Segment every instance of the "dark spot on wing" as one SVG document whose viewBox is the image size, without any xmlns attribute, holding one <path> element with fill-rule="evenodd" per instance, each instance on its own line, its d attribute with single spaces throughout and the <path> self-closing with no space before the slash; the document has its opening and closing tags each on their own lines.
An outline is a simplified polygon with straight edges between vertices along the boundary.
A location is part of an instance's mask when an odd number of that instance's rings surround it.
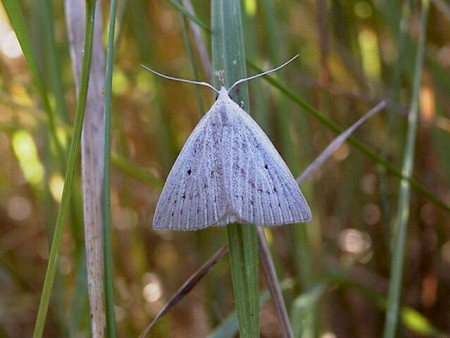
<svg viewBox="0 0 450 338">
<path fill-rule="evenodd" d="M 264 166 L 265 169 L 268 169 L 268 165 L 266 163 Z"/>
<path fill-rule="evenodd" d="M 191 169 L 188 169 L 187 172 L 188 175 L 191 175 L 192 172 Z"/>
</svg>

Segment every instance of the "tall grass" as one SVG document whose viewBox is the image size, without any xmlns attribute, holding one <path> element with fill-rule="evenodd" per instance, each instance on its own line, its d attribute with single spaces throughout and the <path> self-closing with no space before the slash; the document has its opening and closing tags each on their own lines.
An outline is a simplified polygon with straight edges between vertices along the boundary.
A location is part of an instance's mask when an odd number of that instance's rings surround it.
<svg viewBox="0 0 450 338">
<path fill-rule="evenodd" d="M 237 315 L 239 322 L 239 332 L 242 337 L 256 337 L 260 336 L 259 323 L 259 295 L 257 237 L 256 229 L 253 225 L 243 224 L 231 224 L 227 226 L 230 264 Z M 212 44 L 213 70 L 216 74 L 223 70 L 225 86 L 230 87 L 236 81 L 246 77 L 245 64 L 245 54 L 240 0 L 213 0 L 211 10 Z M 238 102 L 243 102 L 245 107 L 249 107 L 248 92 L 246 84 L 233 91 L 233 98 Z M 221 86 L 219 78 L 215 81 L 217 89 Z"/>
<path fill-rule="evenodd" d="M 105 102 L 111 105 L 111 122 L 105 121 L 111 136 L 96 146 L 111 145 L 111 171 L 103 195 L 110 196 L 111 227 L 104 238 L 109 279 L 108 299 L 109 335 L 138 336 L 189 277 L 222 246 L 229 244 L 231 260 L 221 260 L 152 327 L 149 337 L 232 337 L 240 330 L 241 336 L 281 336 L 279 325 L 263 276 L 257 265 L 255 228 L 247 225 L 208 229 L 197 233 L 153 232 L 150 225 L 162 184 L 185 139 L 214 99 L 209 91 L 155 78 L 140 67 L 140 63 L 177 77 L 218 80 L 209 70 L 228 69 L 232 57 L 239 59 L 239 69 L 226 77 L 227 81 L 274 66 L 300 52 L 300 58 L 281 73 L 250 83 L 248 99 L 242 86 L 243 101 L 283 155 L 296 177 L 341 133 L 382 100 L 387 100 L 389 108 L 366 121 L 327 161 L 300 184 L 313 211 L 313 222 L 265 230 L 295 336 L 319 337 L 327 333 L 340 337 L 418 336 L 445 337 L 448 331 L 450 243 L 449 236 L 450 126 L 447 94 L 450 90 L 448 64 L 450 6 L 445 1 L 431 1 L 427 18 L 427 1 L 368 1 L 316 2 L 260 1 L 155 1 L 132 1 L 119 3 L 115 43 L 109 34 L 109 70 L 100 76 L 112 76 L 112 89 Z M 0 336 L 105 336 L 103 328 L 93 333 L 95 320 L 90 318 L 88 294 L 92 293 L 85 241 L 81 178 L 90 173 L 80 165 L 78 148 L 88 87 L 95 83 L 89 74 L 95 1 L 89 2 L 80 85 L 76 85 L 70 51 L 75 45 L 68 37 L 67 20 L 58 1 L 40 6 L 24 1 L 4 1 L 0 40 L 0 150 L 2 161 L 0 180 L 0 314 Z M 5 46 L 6 37 L 13 46 L 16 37 L 23 51 L 15 58 Z M 108 20 L 111 15 L 109 4 L 101 3 L 100 11 Z M 112 27 L 105 23 L 103 37 L 107 37 Z M 230 11 L 229 5 L 240 9 L 240 15 Z M 243 39 L 235 49 L 227 44 L 237 41 Z M 101 286 L 108 279 L 99 273 Z M 106 43 L 96 46 L 106 53 Z M 255 315 L 247 322 L 246 311 Z M 107 199 L 104 217 L 109 218 Z M 107 163 L 110 149 L 104 148 Z"/>
</svg>

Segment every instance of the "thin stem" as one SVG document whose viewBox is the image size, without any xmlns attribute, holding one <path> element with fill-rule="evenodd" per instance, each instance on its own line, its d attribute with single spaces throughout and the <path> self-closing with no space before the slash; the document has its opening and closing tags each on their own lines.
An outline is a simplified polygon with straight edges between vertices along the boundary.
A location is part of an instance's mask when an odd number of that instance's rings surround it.
<svg viewBox="0 0 450 338">
<path fill-rule="evenodd" d="M 388 303 L 386 313 L 386 320 L 384 330 L 384 338 L 395 338 L 399 318 L 400 306 L 401 288 L 405 256 L 406 237 L 410 212 L 410 206 L 411 186 L 408 180 L 401 179 L 398 212 L 399 214 L 395 237 L 393 259 L 391 267 L 391 277 L 389 285 Z M 412 172 L 419 111 L 419 98 L 425 47 L 425 42 L 429 4 L 429 0 L 422 0 L 421 26 L 415 68 L 411 106 L 408 117 L 408 127 L 406 145 L 403 163 L 402 176 L 407 177 L 411 177 Z"/>
</svg>

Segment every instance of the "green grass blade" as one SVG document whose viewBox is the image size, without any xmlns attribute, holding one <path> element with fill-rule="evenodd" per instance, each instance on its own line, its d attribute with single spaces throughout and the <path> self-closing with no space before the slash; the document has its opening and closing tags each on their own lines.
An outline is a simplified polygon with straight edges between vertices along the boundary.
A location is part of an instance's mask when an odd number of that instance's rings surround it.
<svg viewBox="0 0 450 338">
<path fill-rule="evenodd" d="M 228 241 L 232 276 L 236 308 L 239 324 L 240 337 L 259 337 L 259 306 L 258 267 L 257 244 L 256 236 L 256 230 L 254 225 L 242 224 L 232 224 L 227 227 L 228 233 Z"/>
<path fill-rule="evenodd" d="M 211 31 L 210 30 L 207 24 L 202 21 L 196 16 L 191 13 L 181 4 L 178 1 L 174 0 L 168 0 L 169 3 L 173 5 L 176 9 L 188 19 L 193 21 L 194 22 L 201 28 L 207 32 Z"/>
<path fill-rule="evenodd" d="M 295 324 L 293 327 L 295 337 L 312 337 L 316 336 L 315 327 L 310 323 L 314 322 L 314 317 L 317 312 L 317 307 L 321 297 L 327 288 L 327 284 L 323 283 L 317 283 L 295 299 L 292 305 L 291 316 L 291 322 Z"/>
<path fill-rule="evenodd" d="M 56 121 L 55 114 L 52 108 L 49 100 L 44 82 L 44 77 L 39 65 L 38 60 L 33 50 L 29 32 L 28 32 L 22 12 L 18 1 L 14 0 L 3 0 L 3 5 L 19 42 L 24 56 L 31 73 L 34 84 L 39 94 L 40 98 L 48 117 L 48 124 L 51 137 L 55 144 L 57 151 L 58 158 L 61 164 L 64 163 L 62 147 L 57 137 L 56 128 Z"/>
<path fill-rule="evenodd" d="M 95 8 L 95 1 L 87 1 L 86 31 L 83 63 L 78 101 L 73 136 L 70 148 L 65 177 L 61 203 L 56 222 L 48 264 L 43 289 L 33 336 L 37 338 L 42 336 L 49 305 L 57 268 L 57 262 L 60 250 L 65 217 L 70 201 L 72 190 L 74 174 L 75 173 L 81 137 L 87 93 L 92 52 L 93 35 Z"/>
<path fill-rule="evenodd" d="M 241 337 L 259 337 L 259 296 L 258 273 L 257 233 L 254 225 L 231 224 L 227 228 L 234 293 Z M 225 84 L 229 86 L 237 80 L 246 77 L 244 48 L 243 41 L 240 4 L 240 0 L 214 0 L 212 4 L 211 12 L 213 71 L 224 70 Z M 234 90 L 233 98 L 238 102 L 244 102 L 245 107 L 248 107 L 248 87 L 244 84 L 238 92 Z"/>
<path fill-rule="evenodd" d="M 104 140 L 104 107 L 103 90 L 105 82 L 105 55 L 102 39 L 102 28 L 101 13 L 97 8 L 94 31 L 92 53 L 97 56 L 91 61 L 89 77 L 89 86 L 87 96 L 86 113 L 83 124 L 83 130 L 81 144 L 81 165 L 83 198 L 84 238 L 80 238 L 79 242 L 84 242 L 84 247 L 86 260 L 87 290 L 86 294 L 89 299 L 89 312 L 91 332 L 92 337 L 104 337 L 105 323 L 104 294 L 104 273 L 102 196 Z M 80 18 L 84 18 L 86 14 L 85 6 L 76 1 L 69 1 L 65 2 L 65 8 L 72 60 L 76 85 L 79 86 L 82 66 L 82 55 L 79 51 L 83 49 L 85 30 L 85 25 L 79 23 Z"/>
<path fill-rule="evenodd" d="M 400 185 L 400 190 L 398 210 L 398 222 L 395 229 L 393 258 L 391 268 L 391 278 L 389 284 L 389 290 L 384 333 L 384 338 L 392 338 L 395 336 L 399 319 L 400 308 L 401 286 L 404 266 L 406 241 L 410 210 L 411 186 L 407 180 L 402 179 Z M 416 62 L 415 61 L 414 79 L 412 91 L 412 101 L 408 116 L 408 126 L 407 137 L 402 170 L 402 176 L 407 177 L 411 177 L 412 173 L 419 112 L 419 101 L 420 89 L 424 56 L 429 4 L 429 0 L 423 0 L 420 24 L 420 31 Z"/>
<path fill-rule="evenodd" d="M 236 311 L 232 311 L 224 320 L 221 321 L 208 336 L 208 338 L 229 338 L 236 337 L 238 330 L 238 321 Z M 279 283 L 280 289 L 284 292 L 292 291 L 294 287 L 295 282 L 291 279 L 286 279 Z M 259 302 L 261 305 L 265 304 L 271 300 L 271 294 L 269 290 L 263 290 L 259 295 Z"/>
<path fill-rule="evenodd" d="M 404 59 L 408 58 L 407 49 L 409 39 L 409 35 L 407 23 L 409 20 L 409 15 L 404 14 L 395 18 L 396 25 L 391 27 L 395 32 L 395 37 L 397 38 L 398 46 L 398 55 L 395 66 L 391 75 L 389 93 L 390 102 L 399 102 L 399 98 L 401 86 L 401 75 L 405 68 Z M 392 216 L 392 202 L 390 196 L 390 186 L 388 176 L 384 168 L 380 166 L 380 180 L 381 206 L 386 223 L 388 223 Z M 398 126 L 396 123 L 396 113 L 394 105 L 388 105 L 387 136 L 381 154 L 383 159 L 388 159 L 389 151 L 393 136 L 398 132 Z M 385 4 L 386 8 L 384 11 L 387 16 L 391 16 L 401 12 L 396 9 L 400 6 L 394 2 L 387 1 Z M 409 11 L 409 4 L 405 1 L 403 5 L 404 10 Z M 400 19 L 400 25 L 398 22 Z"/>
<path fill-rule="evenodd" d="M 114 48 L 115 28 L 117 4 L 117 0 L 112 0 L 110 9 L 108 41 L 106 57 L 105 99 L 104 110 L 104 124 L 105 128 L 104 153 L 104 170 L 103 193 L 103 208 L 104 248 L 105 294 L 106 324 L 108 337 L 116 338 L 117 334 L 116 330 L 115 307 L 114 296 L 113 273 L 112 253 L 111 232 L 111 218 L 110 195 L 110 155 L 111 151 L 110 138 L 111 112 L 112 88 L 112 82 L 114 59 Z"/>
<path fill-rule="evenodd" d="M 81 258 L 77 267 L 77 279 L 73 293 L 73 301 L 71 306 L 69 319 L 68 330 L 68 334 L 69 338 L 74 338 L 78 337 L 80 332 L 80 328 L 89 327 L 90 314 L 89 309 L 88 298 L 86 297 L 87 291 L 87 279 L 86 264 L 86 260 L 83 256 L 83 260 Z"/>
<path fill-rule="evenodd" d="M 162 186 L 163 186 L 162 182 L 158 178 L 142 169 L 142 168 L 131 162 L 127 159 L 121 155 L 116 153 L 111 154 L 111 161 L 114 165 L 117 168 L 125 174 L 145 184 L 154 189 L 158 190 L 162 190 Z"/>
<path fill-rule="evenodd" d="M 294 337 L 286 306 L 278 279 L 274 263 L 270 251 L 267 239 L 263 227 L 257 227 L 258 239 L 258 244 L 260 255 L 261 264 L 263 268 L 267 286 L 270 292 L 278 319 L 283 337 L 288 338 L 292 338 Z"/>
<path fill-rule="evenodd" d="M 55 114 L 59 115 L 63 121 L 68 122 L 68 115 L 66 103 L 65 101 L 63 80 L 62 78 L 63 74 L 62 67 L 60 60 L 61 54 L 57 48 L 57 43 L 55 39 L 54 25 L 55 21 L 52 4 L 51 0 L 45 0 L 39 7 L 41 10 L 43 27 L 45 31 L 45 35 L 49 37 L 44 43 L 45 52 L 45 56 L 47 60 L 46 64 L 49 68 L 50 82 L 55 100 Z"/>
<path fill-rule="evenodd" d="M 193 75 L 193 79 L 198 81 L 199 80 L 198 71 L 194 57 L 194 55 L 191 42 L 189 38 L 188 26 L 186 18 L 182 16 L 181 18 L 182 24 L 183 40 L 184 40 L 187 53 L 190 63 L 192 67 Z M 199 111 L 203 112 L 205 111 L 203 103 L 199 86 L 196 86 L 195 91 L 197 98 L 197 99 L 199 106 Z M 212 74 L 208 74 L 209 76 Z"/>
</svg>

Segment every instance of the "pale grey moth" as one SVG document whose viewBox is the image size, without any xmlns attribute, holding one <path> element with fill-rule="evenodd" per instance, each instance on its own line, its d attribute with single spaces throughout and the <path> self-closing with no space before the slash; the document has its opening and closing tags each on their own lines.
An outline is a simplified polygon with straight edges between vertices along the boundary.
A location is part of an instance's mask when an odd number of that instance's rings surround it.
<svg viewBox="0 0 450 338">
<path fill-rule="evenodd" d="M 238 84 L 275 71 L 292 61 L 295 57 L 275 69 L 235 82 L 228 91 L 223 85 L 219 91 L 207 83 L 174 78 L 164 75 L 145 67 L 152 72 L 164 78 L 203 85 L 212 88 L 219 96 L 208 112 L 204 115 L 187 140 L 169 174 L 156 207 L 153 223 L 154 230 L 197 230 L 212 226 L 220 226 L 235 222 L 254 224 L 258 226 L 272 226 L 311 221 L 311 212 L 295 180 L 286 164 L 267 136 L 250 115 L 230 98 L 229 92 Z"/>
</svg>

